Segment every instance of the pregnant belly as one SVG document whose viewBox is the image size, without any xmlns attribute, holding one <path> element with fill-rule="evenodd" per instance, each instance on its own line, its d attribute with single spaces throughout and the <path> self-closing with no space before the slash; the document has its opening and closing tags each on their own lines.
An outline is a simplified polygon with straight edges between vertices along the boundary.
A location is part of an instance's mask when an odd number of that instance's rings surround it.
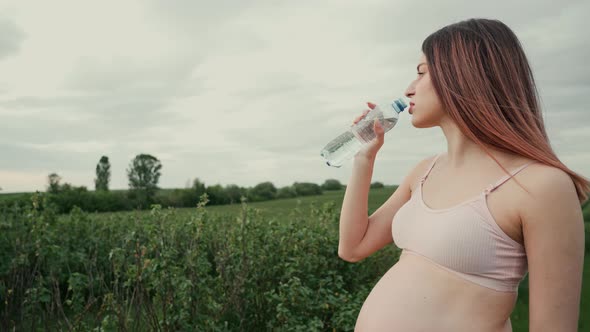
<svg viewBox="0 0 590 332">
<path fill-rule="evenodd" d="M 516 300 L 516 293 L 504 293 L 491 290 L 459 278 L 419 256 L 403 253 L 399 261 L 379 280 L 363 304 L 356 322 L 355 331 L 467 331 L 498 332 L 511 331 L 509 318 Z"/>
</svg>

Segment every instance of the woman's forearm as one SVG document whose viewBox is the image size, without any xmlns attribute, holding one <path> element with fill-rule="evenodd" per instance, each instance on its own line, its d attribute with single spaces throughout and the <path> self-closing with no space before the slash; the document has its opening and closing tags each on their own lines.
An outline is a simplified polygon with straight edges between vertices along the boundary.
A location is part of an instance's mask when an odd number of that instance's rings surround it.
<svg viewBox="0 0 590 332">
<path fill-rule="evenodd" d="M 366 232 L 368 225 L 368 197 L 372 176 L 375 158 L 371 158 L 357 155 L 353 161 L 352 173 L 346 189 L 341 210 L 339 225 L 339 245 L 338 252 L 340 257 L 345 260 L 354 260 L 354 250 L 362 240 Z"/>
</svg>

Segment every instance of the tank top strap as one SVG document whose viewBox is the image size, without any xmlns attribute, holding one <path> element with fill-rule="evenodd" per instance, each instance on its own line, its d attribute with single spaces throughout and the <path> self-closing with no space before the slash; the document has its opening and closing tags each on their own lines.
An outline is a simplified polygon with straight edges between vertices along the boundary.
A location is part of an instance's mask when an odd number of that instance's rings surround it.
<svg viewBox="0 0 590 332">
<path fill-rule="evenodd" d="M 440 156 L 440 154 L 437 154 L 432 161 L 430 165 L 427 170 L 421 178 L 421 182 L 423 183 L 426 179 L 430 173 L 434 166 L 437 160 Z"/>
<path fill-rule="evenodd" d="M 511 178 L 530 165 L 536 162 L 537 161 L 533 161 L 528 163 L 527 163 L 513 170 L 510 175 L 506 175 L 504 176 L 494 184 L 490 184 L 484 191 L 486 195 L 490 193 L 499 187 L 506 182 Z"/>
</svg>

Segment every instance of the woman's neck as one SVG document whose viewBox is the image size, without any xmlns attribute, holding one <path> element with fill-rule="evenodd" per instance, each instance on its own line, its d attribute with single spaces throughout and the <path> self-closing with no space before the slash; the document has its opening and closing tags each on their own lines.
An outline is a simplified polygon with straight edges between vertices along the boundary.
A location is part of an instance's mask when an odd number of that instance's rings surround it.
<svg viewBox="0 0 590 332">
<path fill-rule="evenodd" d="M 492 160 L 483 148 L 463 134 L 456 124 L 450 121 L 443 121 L 440 126 L 446 138 L 447 144 L 446 164 L 450 167 L 456 169 L 460 169 L 467 165 L 472 167 L 474 163 L 486 163 Z M 514 159 L 514 156 L 508 153 L 500 151 L 488 146 L 487 150 L 502 164 Z"/>
</svg>

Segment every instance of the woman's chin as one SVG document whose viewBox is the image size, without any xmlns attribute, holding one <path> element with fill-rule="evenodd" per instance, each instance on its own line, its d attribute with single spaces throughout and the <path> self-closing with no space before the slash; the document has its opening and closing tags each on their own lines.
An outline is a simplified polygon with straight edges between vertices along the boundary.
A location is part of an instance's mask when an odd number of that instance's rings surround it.
<svg viewBox="0 0 590 332">
<path fill-rule="evenodd" d="M 430 128 L 436 126 L 436 125 L 427 121 L 421 120 L 421 119 L 414 116 L 411 118 L 411 122 L 414 128 Z"/>
<path fill-rule="evenodd" d="M 412 125 L 416 128 L 424 128 L 424 123 L 414 116 L 412 116 L 411 121 Z"/>
</svg>

